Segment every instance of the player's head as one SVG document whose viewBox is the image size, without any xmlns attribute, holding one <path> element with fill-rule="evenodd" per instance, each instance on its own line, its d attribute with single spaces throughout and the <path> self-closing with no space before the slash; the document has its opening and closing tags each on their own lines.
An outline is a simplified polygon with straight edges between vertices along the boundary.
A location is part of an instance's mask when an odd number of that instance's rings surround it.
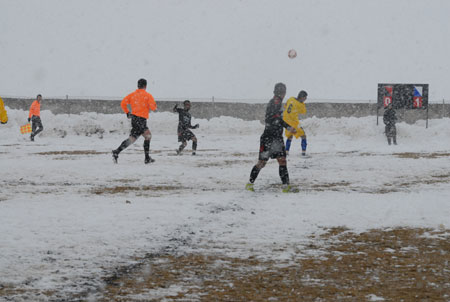
<svg viewBox="0 0 450 302">
<path fill-rule="evenodd" d="M 274 88 L 274 95 L 279 97 L 283 99 L 286 94 L 286 85 L 282 83 L 277 83 Z"/>
<path fill-rule="evenodd" d="M 189 110 L 191 106 L 191 102 L 189 100 L 185 100 L 183 103 L 185 109 L 188 110 Z"/>
<path fill-rule="evenodd" d="M 145 89 L 147 86 L 147 80 L 142 78 L 138 80 L 137 85 L 138 89 Z"/>
<path fill-rule="evenodd" d="M 303 90 L 299 92 L 297 99 L 298 101 L 303 102 L 306 100 L 308 95 L 306 91 Z"/>
<path fill-rule="evenodd" d="M 37 98 L 38 101 L 41 101 L 42 99 L 42 95 L 40 94 L 38 94 L 36 98 Z"/>
</svg>

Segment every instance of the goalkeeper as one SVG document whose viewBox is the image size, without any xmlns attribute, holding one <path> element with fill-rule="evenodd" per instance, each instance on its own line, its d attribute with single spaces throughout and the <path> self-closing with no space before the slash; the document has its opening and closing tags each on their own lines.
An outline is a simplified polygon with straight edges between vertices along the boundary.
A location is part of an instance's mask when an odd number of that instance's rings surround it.
<svg viewBox="0 0 450 302">
<path fill-rule="evenodd" d="M 286 143 L 286 153 L 289 154 L 289 152 L 293 136 L 298 139 L 301 136 L 302 156 L 306 156 L 307 141 L 305 132 L 301 126 L 300 128 L 299 114 L 306 114 L 306 109 L 305 102 L 307 98 L 307 92 L 302 90 L 299 93 L 297 98 L 293 97 L 289 98 L 286 103 L 285 108 L 283 114 L 283 120 L 292 127 L 296 129 L 297 133 L 293 133 L 286 129 L 285 134 L 287 138 Z"/>
</svg>

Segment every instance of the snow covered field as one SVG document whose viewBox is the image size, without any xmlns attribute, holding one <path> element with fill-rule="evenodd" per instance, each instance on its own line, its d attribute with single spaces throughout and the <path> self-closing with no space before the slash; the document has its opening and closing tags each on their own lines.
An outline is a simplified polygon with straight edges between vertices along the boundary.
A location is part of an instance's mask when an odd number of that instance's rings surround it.
<svg viewBox="0 0 450 302">
<path fill-rule="evenodd" d="M 430 120 L 428 130 L 423 120 L 411 126 L 404 123 L 397 124 L 399 146 L 388 146 L 381 125 L 377 126 L 375 117 L 360 118 L 324 119 L 311 118 L 302 122 L 308 136 L 308 152 L 312 158 L 300 159 L 300 141 L 294 141 L 288 161 L 291 183 L 299 186 L 300 193 L 281 194 L 277 162 L 272 160 L 262 171 L 255 184 L 255 194 L 244 190 L 252 166 L 256 163 L 259 139 L 264 126 L 258 121 L 248 122 L 228 117 L 206 120 L 196 119 L 194 106 L 192 114 L 200 126 L 195 132 L 199 141 L 197 156 L 190 156 L 190 143 L 182 156 L 172 156 L 178 145 L 176 131 L 178 117 L 171 113 L 155 113 L 150 115 L 149 126 L 152 132 L 151 153 L 156 162 L 145 166 L 141 139 L 120 154 L 118 165 L 112 163 L 110 152 L 128 136 L 130 125 L 124 114 L 110 115 L 87 113 L 80 115 L 56 115 L 44 110 L 41 115 L 45 131 L 33 142 L 19 132 L 19 126 L 26 121 L 27 111 L 8 110 L 10 121 L 0 129 L 0 301 L 93 301 L 100 300 L 106 279 L 118 269 L 137 262 L 148 254 L 167 253 L 175 255 L 198 254 L 221 255 L 244 259 L 252 257 L 265 261 L 288 261 L 299 255 L 321 255 L 308 247 L 331 228 L 343 228 L 359 233 L 372 229 L 407 228 L 424 228 L 441 231 L 441 236 L 450 236 L 450 119 Z M 172 286 L 128 298 L 136 300 L 170 301 L 167 297 L 184 291 L 183 287 Z M 368 301 L 384 300 L 374 293 L 366 296 Z M 449 287 L 442 294 L 442 301 L 450 299 Z"/>
</svg>

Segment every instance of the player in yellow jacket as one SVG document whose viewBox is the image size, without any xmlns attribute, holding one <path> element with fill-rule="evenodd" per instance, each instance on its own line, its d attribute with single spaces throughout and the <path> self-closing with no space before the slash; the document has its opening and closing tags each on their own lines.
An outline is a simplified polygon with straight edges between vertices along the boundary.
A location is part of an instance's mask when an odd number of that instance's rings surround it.
<svg viewBox="0 0 450 302">
<path fill-rule="evenodd" d="M 6 124 L 8 120 L 8 118 L 6 110 L 4 106 L 4 103 L 0 96 L 0 123 L 2 124 Z"/>
<path fill-rule="evenodd" d="M 288 153 L 290 148 L 293 136 L 294 136 L 298 139 L 300 136 L 302 139 L 301 143 L 302 149 L 302 156 L 306 156 L 306 152 L 307 142 L 306 135 L 302 127 L 300 127 L 299 114 L 306 114 L 306 109 L 305 102 L 307 98 L 307 92 L 302 90 L 299 93 L 297 98 L 293 97 L 289 98 L 285 105 L 285 108 L 283 114 L 283 120 L 297 131 L 295 134 L 291 132 L 286 129 L 285 134 L 287 138 L 286 143 L 286 152 Z"/>
</svg>

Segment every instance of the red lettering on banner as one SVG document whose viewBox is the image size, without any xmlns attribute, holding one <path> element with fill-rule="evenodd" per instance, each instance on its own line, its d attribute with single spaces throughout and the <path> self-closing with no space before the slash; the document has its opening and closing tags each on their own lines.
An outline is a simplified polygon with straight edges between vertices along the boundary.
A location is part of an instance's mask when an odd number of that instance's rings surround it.
<svg viewBox="0 0 450 302">
<path fill-rule="evenodd" d="M 390 104 L 392 103 L 392 97 L 388 96 L 387 96 L 385 97 L 384 97 L 383 101 L 384 107 L 386 107 Z"/>
<path fill-rule="evenodd" d="M 423 104 L 423 98 L 421 97 L 414 97 L 413 100 L 413 108 L 422 108 Z"/>
</svg>

